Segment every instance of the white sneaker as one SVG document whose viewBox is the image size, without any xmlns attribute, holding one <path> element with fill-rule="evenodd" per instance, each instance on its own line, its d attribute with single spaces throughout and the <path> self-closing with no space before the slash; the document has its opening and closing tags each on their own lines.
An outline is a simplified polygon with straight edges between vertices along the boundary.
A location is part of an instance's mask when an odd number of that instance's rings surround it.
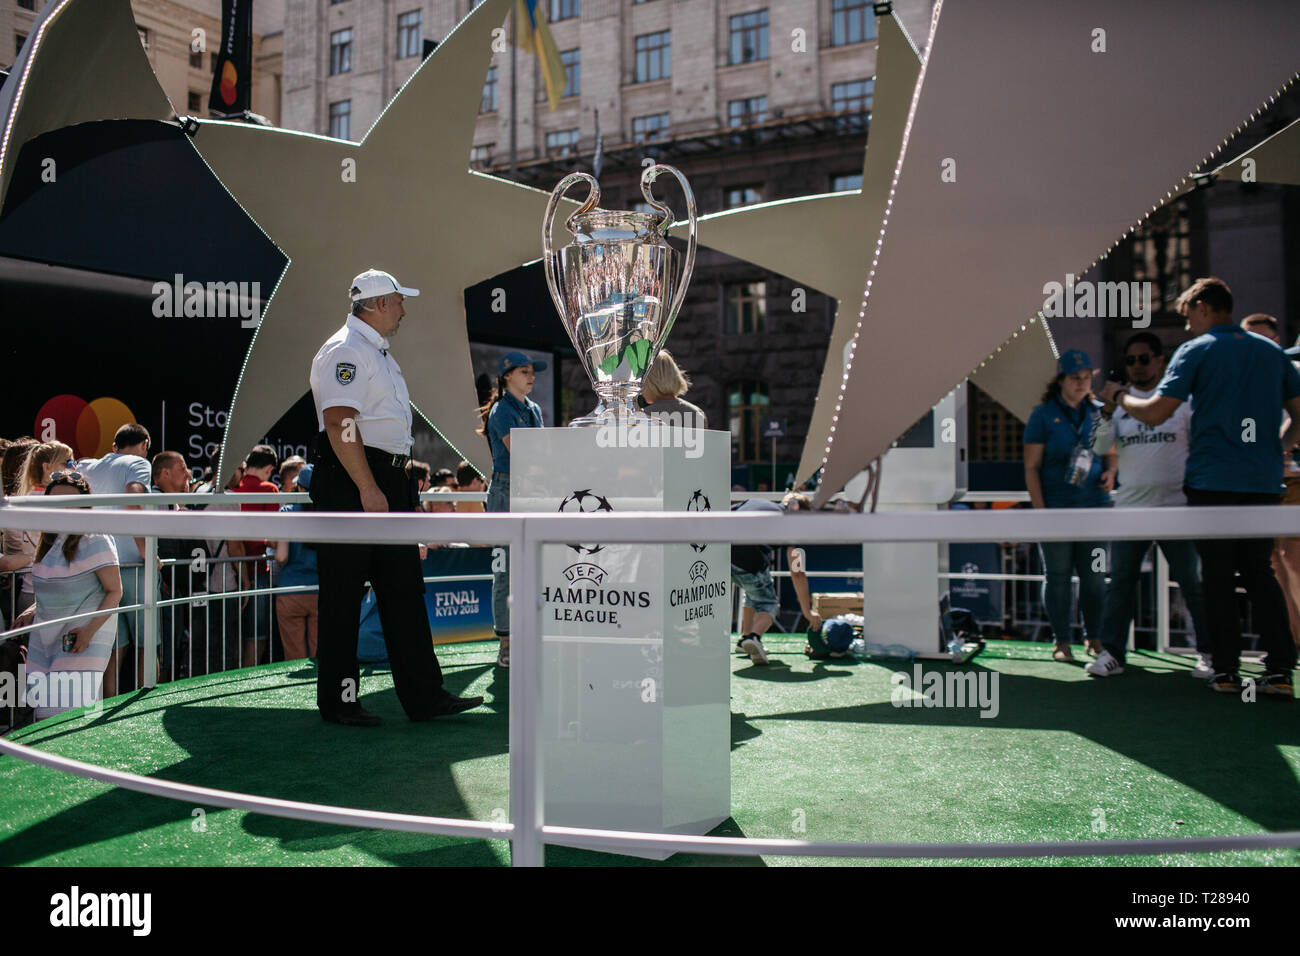
<svg viewBox="0 0 1300 956">
<path fill-rule="evenodd" d="M 768 659 L 767 653 L 760 640 L 753 638 L 748 638 L 740 641 L 740 647 L 749 657 L 754 665 L 768 665 Z"/>
<path fill-rule="evenodd" d="M 1197 666 L 1190 671 L 1190 675 L 1195 678 L 1207 680 L 1214 676 L 1216 673 L 1212 665 L 1212 658 L 1210 654 L 1200 654 L 1198 661 Z"/>
<path fill-rule="evenodd" d="M 1110 652 L 1103 650 L 1099 656 L 1084 667 L 1085 672 L 1093 676 L 1105 677 L 1124 673 L 1124 667 Z"/>
</svg>

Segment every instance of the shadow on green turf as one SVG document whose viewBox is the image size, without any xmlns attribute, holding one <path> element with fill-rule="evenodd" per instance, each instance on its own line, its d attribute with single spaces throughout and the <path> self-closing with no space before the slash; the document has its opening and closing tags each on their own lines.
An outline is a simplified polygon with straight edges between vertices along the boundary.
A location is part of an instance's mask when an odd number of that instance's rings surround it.
<svg viewBox="0 0 1300 956">
<path fill-rule="evenodd" d="M 304 802 L 464 819 L 472 816 L 450 770 L 457 763 L 508 752 L 508 727 L 505 715 L 487 708 L 419 725 L 405 719 L 393 689 L 363 695 L 363 704 L 385 718 L 380 730 L 324 725 L 315 709 L 231 706 L 231 698 L 266 693 L 265 685 L 164 706 L 149 707 L 143 691 L 129 699 L 146 707 L 115 718 L 114 747 L 129 752 L 136 737 L 140 753 L 150 753 L 154 723 L 130 720 L 161 709 L 165 736 L 192 756 L 157 770 L 152 776 L 194 785 Z M 88 832 L 100 843 L 162 825 L 188 826 L 193 807 L 182 802 L 115 789 L 75 805 L 0 842 L 0 865 L 17 865 L 85 846 Z M 485 841 L 401 833 L 403 850 L 389 855 L 374 849 L 397 842 L 378 832 L 247 813 L 243 819 L 247 833 L 278 840 L 285 850 L 307 852 L 356 842 L 367 852 L 404 864 L 495 864 L 499 860 Z M 447 674 L 446 686 L 455 694 L 491 665 L 475 665 Z M 194 864 L 221 865 L 219 841 L 211 841 L 212 850 L 195 849 Z M 88 726 L 79 722 L 40 736 L 40 745 Z M 62 803 L 62 795 L 55 794 L 50 803 Z M 425 840 L 428 848 L 409 849 Z M 293 688 L 297 682 L 275 688 Z"/>
<path fill-rule="evenodd" d="M 756 715 L 749 719 L 925 726 L 959 726 L 987 730 L 1063 731 L 1079 735 L 1181 783 L 1273 831 L 1300 829 L 1300 789 L 1295 771 L 1279 749 L 1300 746 L 1300 702 L 1263 699 L 1245 703 L 1235 695 L 1219 695 L 1208 691 L 1203 681 L 1190 679 L 1186 669 L 1147 671 L 1145 664 L 1163 666 L 1167 660 L 1130 654 L 1130 666 L 1123 675 L 1104 679 L 1066 680 L 998 673 L 998 714 L 984 719 L 976 707 L 900 706 L 887 702 Z M 996 673 L 974 663 L 961 667 L 938 661 L 911 662 L 881 661 L 876 666 L 912 678 L 914 663 L 922 664 L 922 673 L 960 671 Z"/>
</svg>

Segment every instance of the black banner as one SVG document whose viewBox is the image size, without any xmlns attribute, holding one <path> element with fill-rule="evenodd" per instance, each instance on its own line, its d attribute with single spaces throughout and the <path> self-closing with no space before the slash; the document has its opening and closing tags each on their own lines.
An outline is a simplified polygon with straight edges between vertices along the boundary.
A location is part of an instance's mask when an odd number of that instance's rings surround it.
<svg viewBox="0 0 1300 956">
<path fill-rule="evenodd" d="M 240 115 L 251 109 L 252 39 L 252 0 L 222 0 L 223 11 L 221 33 L 209 104 L 210 113 L 220 116 Z"/>
</svg>

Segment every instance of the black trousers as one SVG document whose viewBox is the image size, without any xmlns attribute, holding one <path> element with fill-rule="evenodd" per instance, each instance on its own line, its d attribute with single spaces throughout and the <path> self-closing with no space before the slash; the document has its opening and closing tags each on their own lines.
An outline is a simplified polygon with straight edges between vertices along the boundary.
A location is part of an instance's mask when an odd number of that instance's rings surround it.
<svg viewBox="0 0 1300 956">
<path fill-rule="evenodd" d="M 365 583 L 368 579 L 374 589 L 398 699 L 408 716 L 430 712 L 444 680 L 433 647 L 424 598 L 425 588 L 417 545 L 317 544 L 319 587 L 318 666 L 318 707 L 323 713 L 338 714 L 359 710 L 358 630 Z M 310 490 L 315 511 L 363 511 L 359 491 L 334 454 L 326 438 L 322 436 Z M 393 468 L 383 453 L 367 449 L 367 458 L 376 481 L 392 512 L 412 512 L 417 501 L 416 483 L 405 469 Z"/>
<path fill-rule="evenodd" d="M 1237 608 L 1235 575 L 1239 575 L 1251 602 L 1253 620 L 1266 654 L 1265 673 L 1290 674 L 1296 659 L 1283 596 L 1270 562 L 1274 541 L 1270 538 L 1227 539 L 1214 538 L 1196 541 L 1202 564 L 1202 583 L 1210 634 L 1214 671 L 1221 673 L 1237 674 L 1242 646 L 1241 623 Z M 1190 506 L 1280 505 L 1281 495 L 1202 490 L 1184 487 Z"/>
</svg>

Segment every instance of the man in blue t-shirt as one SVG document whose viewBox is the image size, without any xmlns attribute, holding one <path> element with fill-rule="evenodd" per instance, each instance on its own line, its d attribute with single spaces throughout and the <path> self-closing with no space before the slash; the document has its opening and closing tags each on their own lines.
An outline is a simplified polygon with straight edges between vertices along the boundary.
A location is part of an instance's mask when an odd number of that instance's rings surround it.
<svg viewBox="0 0 1300 956">
<path fill-rule="evenodd" d="M 1184 489 L 1190 506 L 1281 504 L 1283 454 L 1300 444 L 1300 375 L 1278 345 L 1231 322 L 1233 299 L 1227 284 L 1218 278 L 1199 278 L 1176 302 L 1194 338 L 1178 348 L 1153 396 L 1141 400 L 1116 383 L 1108 383 L 1102 395 L 1139 421 L 1155 427 L 1170 418 L 1181 403 L 1194 397 Z M 1281 592 L 1270 564 L 1271 538 L 1233 539 L 1216 538 L 1198 541 L 1215 676 L 1208 682 L 1215 691 L 1237 694 L 1242 686 L 1237 674 L 1242 638 L 1236 606 L 1234 574 L 1240 574 L 1252 603 L 1253 617 L 1267 655 L 1259 688 L 1267 696 L 1294 699 L 1291 673 L 1296 659 Z M 1282 407 L 1291 415 L 1290 427 L 1281 435 Z"/>
</svg>

